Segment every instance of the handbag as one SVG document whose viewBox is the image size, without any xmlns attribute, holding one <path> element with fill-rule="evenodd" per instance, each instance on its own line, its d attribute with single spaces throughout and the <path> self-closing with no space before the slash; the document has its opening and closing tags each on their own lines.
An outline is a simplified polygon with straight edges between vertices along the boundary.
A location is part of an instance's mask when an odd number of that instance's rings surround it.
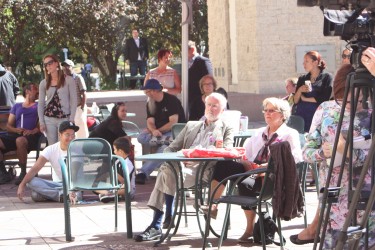
<svg viewBox="0 0 375 250">
<path fill-rule="evenodd" d="M 278 228 L 275 222 L 270 216 L 267 212 L 260 212 L 262 213 L 258 216 L 262 216 L 263 218 L 264 232 L 266 245 L 272 244 L 273 243 L 279 246 L 282 245 L 278 242 L 274 241 L 275 233 L 277 232 L 278 234 Z M 260 225 L 260 218 L 258 218 L 258 220 L 255 224 L 254 226 L 253 233 L 254 242 L 257 243 L 262 244 L 261 234 Z M 284 245 L 286 241 L 284 237 L 282 237 L 284 243 Z"/>
</svg>

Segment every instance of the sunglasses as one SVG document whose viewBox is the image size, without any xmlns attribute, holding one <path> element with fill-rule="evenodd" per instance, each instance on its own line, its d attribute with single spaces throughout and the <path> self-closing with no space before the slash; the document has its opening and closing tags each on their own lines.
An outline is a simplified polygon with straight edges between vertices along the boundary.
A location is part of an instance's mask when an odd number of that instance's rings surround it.
<svg viewBox="0 0 375 250">
<path fill-rule="evenodd" d="M 265 114 L 266 113 L 270 113 L 271 114 L 276 113 L 274 112 L 280 113 L 280 111 L 273 109 L 265 109 L 261 112 Z"/>
<path fill-rule="evenodd" d="M 351 55 L 342 54 L 342 59 L 347 59 L 345 58 L 350 59 Z"/>
<path fill-rule="evenodd" d="M 53 59 L 43 64 L 45 68 L 46 67 L 52 65 L 55 61 Z"/>
</svg>

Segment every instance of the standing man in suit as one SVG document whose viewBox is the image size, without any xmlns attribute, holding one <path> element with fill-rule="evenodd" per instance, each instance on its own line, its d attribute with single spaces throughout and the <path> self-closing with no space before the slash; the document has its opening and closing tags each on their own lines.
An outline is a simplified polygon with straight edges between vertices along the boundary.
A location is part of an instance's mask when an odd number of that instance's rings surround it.
<svg viewBox="0 0 375 250">
<path fill-rule="evenodd" d="M 196 50 L 195 42 L 189 40 L 188 45 L 188 61 L 189 65 L 188 78 L 188 98 L 189 114 L 190 112 L 191 106 L 195 99 L 201 96 L 201 92 L 199 84 L 200 79 L 204 76 L 210 74 L 208 75 L 212 75 L 212 66 L 211 62 L 208 58 L 201 56 L 197 53 L 197 48 Z"/>
<path fill-rule="evenodd" d="M 135 76 L 139 73 L 141 75 L 145 75 L 146 72 L 147 60 L 149 58 L 148 45 L 146 38 L 139 38 L 139 34 L 137 29 L 132 29 L 132 38 L 129 38 L 126 42 L 124 60 L 128 60 L 130 65 L 130 70 L 131 76 Z M 130 89 L 134 89 L 136 85 L 136 80 L 130 80 Z"/>
</svg>

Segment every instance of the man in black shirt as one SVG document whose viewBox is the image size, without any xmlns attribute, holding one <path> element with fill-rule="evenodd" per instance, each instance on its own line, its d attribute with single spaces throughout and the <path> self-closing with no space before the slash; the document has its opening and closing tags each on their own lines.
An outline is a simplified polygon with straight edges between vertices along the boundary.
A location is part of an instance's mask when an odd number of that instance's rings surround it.
<svg viewBox="0 0 375 250">
<path fill-rule="evenodd" d="M 141 133 L 138 137 L 138 141 L 142 144 L 149 144 L 151 139 L 154 137 L 159 137 L 166 138 L 171 137 L 171 128 L 176 123 L 185 123 L 186 121 L 184 112 L 181 103 L 177 97 L 162 91 L 163 88 L 159 81 L 155 79 L 149 79 L 142 88 L 149 99 L 146 106 L 147 110 L 147 130 Z M 153 171 L 160 166 L 161 162 L 146 161 L 136 176 L 136 183 L 140 184 L 144 184 L 146 179 L 151 173 Z M 164 144 L 157 146 L 157 153 L 161 153 L 168 146 Z"/>
</svg>

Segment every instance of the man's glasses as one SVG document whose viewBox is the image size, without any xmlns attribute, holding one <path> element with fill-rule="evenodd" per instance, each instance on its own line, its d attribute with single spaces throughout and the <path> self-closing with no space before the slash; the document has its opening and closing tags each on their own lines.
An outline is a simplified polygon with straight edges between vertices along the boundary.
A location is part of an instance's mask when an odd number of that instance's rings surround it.
<svg viewBox="0 0 375 250">
<path fill-rule="evenodd" d="M 342 59 L 347 59 L 345 58 L 350 59 L 351 55 L 349 54 L 350 55 L 342 54 Z"/>
<path fill-rule="evenodd" d="M 271 109 L 265 109 L 261 112 L 263 113 L 266 114 L 264 113 L 268 113 L 272 114 L 276 112 L 276 113 L 280 113 L 280 111 L 279 110 Z"/>
<path fill-rule="evenodd" d="M 52 65 L 55 61 L 53 59 L 43 64 L 45 68 L 46 67 Z"/>
</svg>

